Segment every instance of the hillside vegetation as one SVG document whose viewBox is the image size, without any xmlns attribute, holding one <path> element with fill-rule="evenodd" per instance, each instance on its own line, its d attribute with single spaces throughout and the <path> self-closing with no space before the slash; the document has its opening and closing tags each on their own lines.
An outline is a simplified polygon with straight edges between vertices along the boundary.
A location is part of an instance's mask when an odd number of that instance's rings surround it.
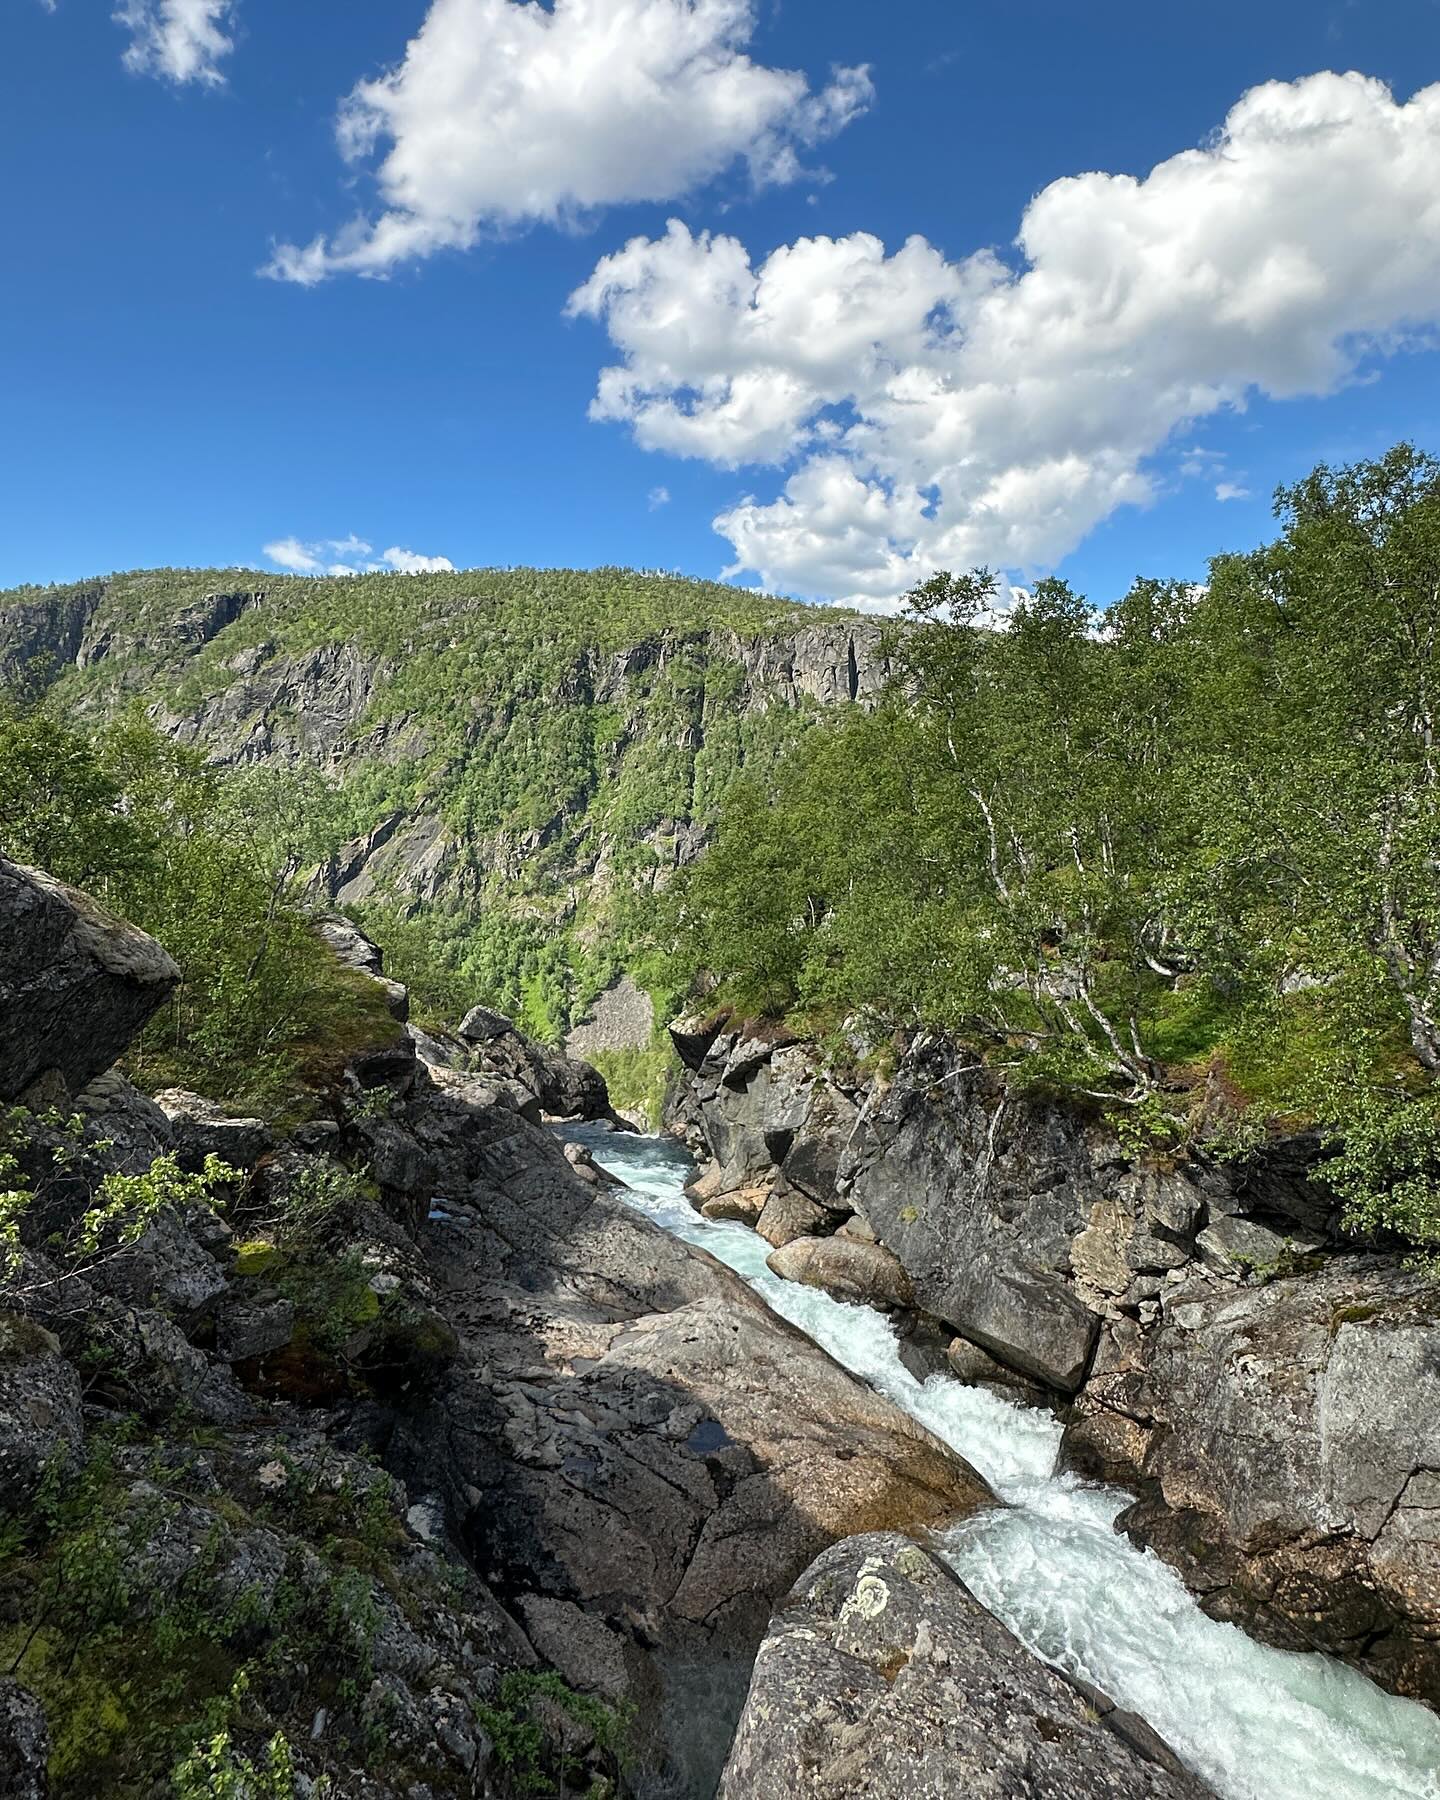
<svg viewBox="0 0 1440 1800">
<path fill-rule="evenodd" d="M 153 571 L 0 596 L 0 678 L 95 726 L 137 710 L 217 764 L 318 769 L 331 787 L 330 805 L 310 795 L 308 847 L 327 889 L 379 933 L 422 1007 L 449 1014 L 480 998 L 497 1004 L 545 1038 L 558 1036 L 633 955 L 636 906 L 703 842 L 704 827 L 738 770 L 769 763 L 823 704 L 881 683 L 878 629 L 850 614 L 775 601 L 722 586 L 650 573 L 515 570 L 317 580 L 231 571 Z"/>
<path fill-rule="evenodd" d="M 1440 465 L 1403 446 L 1376 463 L 1316 472 L 1277 497 L 1281 536 L 1255 554 L 1218 558 L 1205 588 L 1145 579 L 1103 614 L 1058 580 L 1041 580 L 1002 633 L 972 629 L 995 586 L 987 573 L 936 577 L 910 596 L 915 627 L 897 644 L 899 682 L 878 710 L 832 718 L 763 775 L 733 789 L 714 848 L 666 897 L 683 965 L 707 972 L 714 1000 L 791 1018 L 818 1035 L 846 1024 L 942 1026 L 982 1047 L 1023 1082 L 1059 1088 L 1107 1108 L 1128 1140 L 1164 1151 L 1202 1129 L 1214 1148 L 1241 1153 L 1276 1115 L 1321 1123 L 1338 1153 L 1327 1172 L 1361 1226 L 1393 1228 L 1421 1246 L 1440 1247 L 1440 756 L 1435 710 L 1440 668 Z"/>
</svg>

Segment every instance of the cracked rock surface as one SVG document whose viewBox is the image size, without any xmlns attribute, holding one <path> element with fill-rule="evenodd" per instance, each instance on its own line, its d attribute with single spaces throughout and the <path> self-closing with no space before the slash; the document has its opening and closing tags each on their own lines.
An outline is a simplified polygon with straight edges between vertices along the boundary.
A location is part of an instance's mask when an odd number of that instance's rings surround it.
<svg viewBox="0 0 1440 1800">
<path fill-rule="evenodd" d="M 1032 1800 L 1201 1800 L 1212 1791 L 1182 1767 L 1154 1732 L 1089 1689 L 1083 1692 L 1034 1658 L 931 1554 L 894 1533 L 848 1539 L 823 1553 L 802 1575 L 761 1645 L 744 1711 L 719 1789 L 724 1800 Z"/>
</svg>

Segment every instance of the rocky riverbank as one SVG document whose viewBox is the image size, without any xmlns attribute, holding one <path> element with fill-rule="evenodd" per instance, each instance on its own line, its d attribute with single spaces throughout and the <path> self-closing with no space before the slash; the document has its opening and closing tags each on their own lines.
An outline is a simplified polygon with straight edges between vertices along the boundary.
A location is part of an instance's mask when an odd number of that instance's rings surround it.
<svg viewBox="0 0 1440 1800">
<path fill-rule="evenodd" d="M 0 1502 L 9 1530 L 0 1567 L 0 1764 L 8 1790 L 38 1799 L 211 1792 L 417 1800 L 530 1793 L 698 1797 L 713 1792 L 774 1606 L 815 1559 L 859 1532 L 920 1534 L 996 1503 L 963 1459 L 773 1314 L 729 1269 L 641 1218 L 584 1152 L 556 1140 L 553 1116 L 610 1117 L 600 1078 L 477 1010 L 452 1035 L 419 1032 L 372 946 L 340 918 L 320 926 L 334 953 L 381 985 L 390 1022 L 284 1121 L 234 1115 L 221 1096 L 139 1092 L 112 1063 L 175 984 L 163 949 L 70 888 L 0 860 L 0 1025 L 8 1271 L 0 1295 Z M 1018 1674 L 1041 1696 L 1053 1679 L 955 1588 L 945 1629 L 1002 1686 Z M 1088 1727 L 1046 1752 L 1072 1794 L 1190 1792 L 1154 1783 L 1145 1754 L 1107 1736 L 1104 1756 L 1141 1770 L 1120 1788 L 1099 1781 Z M 941 1763 L 990 1756 L 997 1722 L 978 1705 L 930 1748 Z M 1025 1714 L 996 1768 L 1020 1768 L 1037 1721 Z"/>
<path fill-rule="evenodd" d="M 673 1034 L 687 1073 L 670 1097 L 669 1123 L 705 1161 L 690 1193 L 707 1217 L 745 1219 L 775 1246 L 774 1272 L 895 1310 L 916 1358 L 1063 1412 L 1070 1466 L 1128 1487 L 1141 1496 L 1121 1524 L 1172 1562 L 1209 1610 L 1275 1642 L 1341 1654 L 1396 1691 L 1440 1704 L 1440 1476 L 1440 1300 L 1395 1259 L 1346 1240 L 1333 1202 L 1313 1174 L 1319 1144 L 1301 1135 L 1225 1158 L 1213 1147 L 1164 1158 L 1126 1147 L 1104 1121 L 1065 1105 L 1015 1093 L 975 1059 L 932 1037 L 912 1040 L 889 1078 L 847 1076 L 780 1031 L 723 1019 L 681 1021 Z"/>
</svg>

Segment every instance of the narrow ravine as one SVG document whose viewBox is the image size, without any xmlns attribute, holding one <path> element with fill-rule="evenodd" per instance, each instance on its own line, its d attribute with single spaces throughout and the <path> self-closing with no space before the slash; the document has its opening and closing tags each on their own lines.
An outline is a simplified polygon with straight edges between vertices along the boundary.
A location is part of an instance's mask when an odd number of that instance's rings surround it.
<svg viewBox="0 0 1440 1800">
<path fill-rule="evenodd" d="M 776 1278 L 765 1266 L 770 1246 L 747 1226 L 704 1220 L 682 1194 L 693 1168 L 684 1152 L 668 1140 L 574 1127 L 566 1131 L 628 1185 L 631 1201 L 657 1223 L 729 1264 L 777 1311 L 860 1377 L 946 1441 L 982 1472 L 1009 1506 L 956 1528 L 940 1548 L 971 1590 L 1036 1653 L 1069 1673 L 1082 1676 L 1143 1717 L 1227 1800 L 1440 1800 L 1440 1719 L 1421 1705 L 1391 1696 L 1356 1672 L 1328 1657 L 1271 1650 L 1203 1614 L 1171 1569 L 1112 1529 L 1130 1496 L 1055 1473 L 1061 1428 L 1053 1418 L 939 1374 L 922 1383 L 902 1364 L 893 1327 L 882 1314 Z"/>
</svg>

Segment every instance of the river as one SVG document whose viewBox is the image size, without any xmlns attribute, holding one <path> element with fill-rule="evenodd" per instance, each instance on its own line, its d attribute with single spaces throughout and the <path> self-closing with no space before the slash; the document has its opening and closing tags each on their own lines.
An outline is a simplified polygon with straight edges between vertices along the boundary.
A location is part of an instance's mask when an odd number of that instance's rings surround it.
<svg viewBox="0 0 1440 1800">
<path fill-rule="evenodd" d="M 627 1183 L 629 1201 L 666 1230 L 705 1249 L 733 1268 L 783 1317 L 966 1458 L 1008 1505 L 953 1528 L 936 1546 L 970 1589 L 1040 1657 L 1102 1689 L 1120 1705 L 1142 1715 L 1225 1800 L 1440 1800 L 1440 1718 L 1417 1703 L 1396 1698 L 1333 1658 L 1272 1650 L 1203 1614 L 1172 1569 L 1112 1528 L 1131 1496 L 1056 1471 L 1062 1427 L 1051 1416 L 940 1374 L 921 1382 L 902 1363 L 894 1330 L 884 1314 L 775 1277 L 765 1266 L 770 1244 L 743 1224 L 709 1222 L 693 1210 L 682 1191 L 694 1168 L 671 1140 L 614 1133 L 602 1128 L 567 1128 L 564 1135 L 586 1145 L 600 1164 Z"/>
</svg>

